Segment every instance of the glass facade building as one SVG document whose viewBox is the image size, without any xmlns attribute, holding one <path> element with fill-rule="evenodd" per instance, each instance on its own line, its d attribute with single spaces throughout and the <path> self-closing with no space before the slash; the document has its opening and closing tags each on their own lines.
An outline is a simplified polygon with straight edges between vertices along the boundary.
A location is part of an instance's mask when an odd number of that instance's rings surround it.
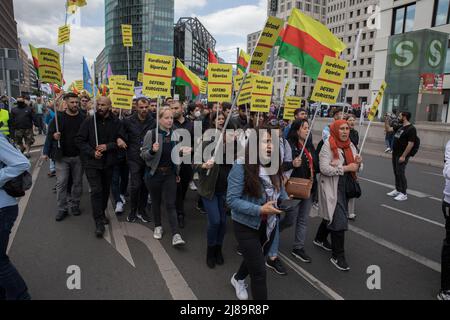
<svg viewBox="0 0 450 320">
<path fill-rule="evenodd" d="M 112 70 L 115 75 L 127 75 L 128 68 L 127 59 L 127 49 L 123 47 L 121 27 L 122 24 L 129 24 L 133 26 L 133 47 L 129 48 L 130 68 L 131 79 L 136 81 L 138 72 L 143 72 L 143 66 L 144 56 L 146 52 L 164 55 L 173 55 L 174 40 L 174 0 L 105 0 L 105 50 L 108 54 L 107 61 L 111 64 Z"/>
</svg>

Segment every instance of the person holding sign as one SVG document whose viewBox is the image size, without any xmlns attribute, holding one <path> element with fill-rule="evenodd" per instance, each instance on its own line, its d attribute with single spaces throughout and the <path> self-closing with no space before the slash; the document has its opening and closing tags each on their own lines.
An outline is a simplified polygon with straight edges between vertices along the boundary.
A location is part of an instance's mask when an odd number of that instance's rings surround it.
<svg viewBox="0 0 450 320">
<path fill-rule="evenodd" d="M 342 271 L 346 271 L 350 270 L 345 257 L 344 240 L 345 242 L 345 232 L 348 228 L 348 203 L 351 198 L 358 197 L 357 192 L 351 192 L 349 186 L 355 186 L 352 189 L 356 190 L 355 183 L 357 178 L 356 173 L 360 170 L 362 163 L 362 159 L 358 154 L 356 149 L 351 142 L 349 136 L 350 129 L 346 120 L 336 120 L 330 126 L 330 136 L 325 142 L 321 150 L 319 158 L 320 168 L 319 215 L 323 220 L 315 237 L 314 244 L 328 251 L 330 250 L 330 246 L 327 240 L 328 235 L 331 233 L 331 248 L 332 254 L 331 261 L 335 267 Z"/>
<path fill-rule="evenodd" d="M 91 190 L 91 203 L 93 216 L 96 227 L 95 235 L 99 238 L 103 237 L 105 230 L 104 225 L 110 224 L 105 214 L 109 198 L 112 178 L 113 168 L 117 163 L 117 155 L 118 147 L 117 142 L 121 125 L 118 119 L 111 113 L 111 100 L 107 97 L 98 97 L 96 102 L 97 110 L 95 117 L 91 117 L 85 120 L 82 125 L 78 134 L 75 138 L 75 142 L 80 150 L 80 155 Z"/>
</svg>

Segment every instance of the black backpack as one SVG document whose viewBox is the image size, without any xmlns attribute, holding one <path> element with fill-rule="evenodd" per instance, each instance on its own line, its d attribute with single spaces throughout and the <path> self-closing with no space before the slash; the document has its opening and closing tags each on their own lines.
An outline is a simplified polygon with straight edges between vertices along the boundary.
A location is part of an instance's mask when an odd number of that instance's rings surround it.
<svg viewBox="0 0 450 320">
<path fill-rule="evenodd" d="M 25 191 L 29 190 L 31 188 L 32 184 L 32 177 L 31 175 L 27 170 L 20 175 L 7 182 L 3 187 L 3 188 L 8 195 L 15 198 L 22 197 L 25 195 Z"/>
<path fill-rule="evenodd" d="M 420 146 L 420 139 L 417 135 L 414 142 L 414 145 L 409 155 L 409 156 L 413 157 L 418 153 Z"/>
</svg>

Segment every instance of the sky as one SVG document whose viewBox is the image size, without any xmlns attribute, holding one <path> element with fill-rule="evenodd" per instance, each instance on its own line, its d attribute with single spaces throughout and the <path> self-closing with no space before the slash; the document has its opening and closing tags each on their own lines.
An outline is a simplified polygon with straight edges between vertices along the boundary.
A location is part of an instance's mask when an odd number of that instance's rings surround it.
<svg viewBox="0 0 450 320">
<path fill-rule="evenodd" d="M 246 50 L 246 38 L 247 34 L 260 30 L 265 22 L 267 2 L 266 0 L 175 0 L 175 23 L 179 17 L 198 17 L 217 41 L 216 50 L 221 58 L 224 58 L 226 62 L 236 62 L 236 47 Z M 67 84 L 82 78 L 82 59 L 84 55 L 91 64 L 104 47 L 104 0 L 87 0 L 88 5 L 79 10 L 79 14 L 72 17 L 71 41 L 66 47 L 64 63 L 65 80 Z M 23 47 L 31 58 L 28 46 L 30 43 L 36 47 L 47 47 L 62 53 L 62 46 L 56 46 L 58 27 L 64 24 L 65 16 L 65 0 L 14 0 L 15 17 L 18 28 L 18 34 Z"/>
</svg>

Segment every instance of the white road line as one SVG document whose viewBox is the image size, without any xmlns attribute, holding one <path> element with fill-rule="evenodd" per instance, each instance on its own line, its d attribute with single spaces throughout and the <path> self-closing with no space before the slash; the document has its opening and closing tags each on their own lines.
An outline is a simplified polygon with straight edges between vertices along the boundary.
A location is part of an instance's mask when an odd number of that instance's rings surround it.
<svg viewBox="0 0 450 320">
<path fill-rule="evenodd" d="M 420 255 L 414 252 L 399 246 L 395 244 L 381 238 L 352 225 L 349 225 L 349 230 L 380 245 L 408 258 L 417 262 L 437 272 L 441 273 L 441 267 L 440 263 L 434 261 Z"/>
<path fill-rule="evenodd" d="M 30 189 L 26 192 L 24 197 L 21 198 L 18 205 L 19 205 L 19 209 L 18 216 L 10 234 L 8 247 L 6 253 L 8 253 L 12 245 L 18 229 L 19 227 L 24 214 L 27 208 L 30 197 L 36 184 L 36 181 L 42 166 L 42 161 L 38 161 L 33 171 L 32 176 L 32 185 Z"/>
<path fill-rule="evenodd" d="M 441 173 L 438 174 L 438 173 L 423 171 L 423 173 L 430 175 L 438 176 L 439 177 L 443 177 L 443 174 Z"/>
<path fill-rule="evenodd" d="M 419 198 L 429 198 L 429 199 L 441 201 L 441 200 L 428 194 L 422 192 L 409 189 L 408 189 L 407 193 L 410 195 L 412 195 Z M 395 189 L 395 186 L 381 182 L 365 178 L 359 177 L 359 179 L 365 181 L 382 186 L 388 188 L 392 190 Z"/>
<path fill-rule="evenodd" d="M 30 153 L 36 153 L 41 152 L 41 149 L 37 149 L 35 150 L 31 150 Z"/>
<path fill-rule="evenodd" d="M 279 255 L 283 261 L 299 275 L 316 289 L 329 298 L 335 300 L 344 300 L 344 298 L 323 283 L 305 270 L 299 266 L 285 255 L 280 252 L 279 251 Z"/>
<path fill-rule="evenodd" d="M 441 202 L 442 202 L 442 197 L 441 199 L 434 197 L 430 197 L 430 199 L 435 200 Z"/>
<path fill-rule="evenodd" d="M 416 219 L 424 221 L 440 227 L 445 228 L 445 225 L 440 223 L 433 220 L 428 219 L 399 209 L 383 204 L 381 206 L 383 207 L 399 213 L 412 217 Z"/>
</svg>

